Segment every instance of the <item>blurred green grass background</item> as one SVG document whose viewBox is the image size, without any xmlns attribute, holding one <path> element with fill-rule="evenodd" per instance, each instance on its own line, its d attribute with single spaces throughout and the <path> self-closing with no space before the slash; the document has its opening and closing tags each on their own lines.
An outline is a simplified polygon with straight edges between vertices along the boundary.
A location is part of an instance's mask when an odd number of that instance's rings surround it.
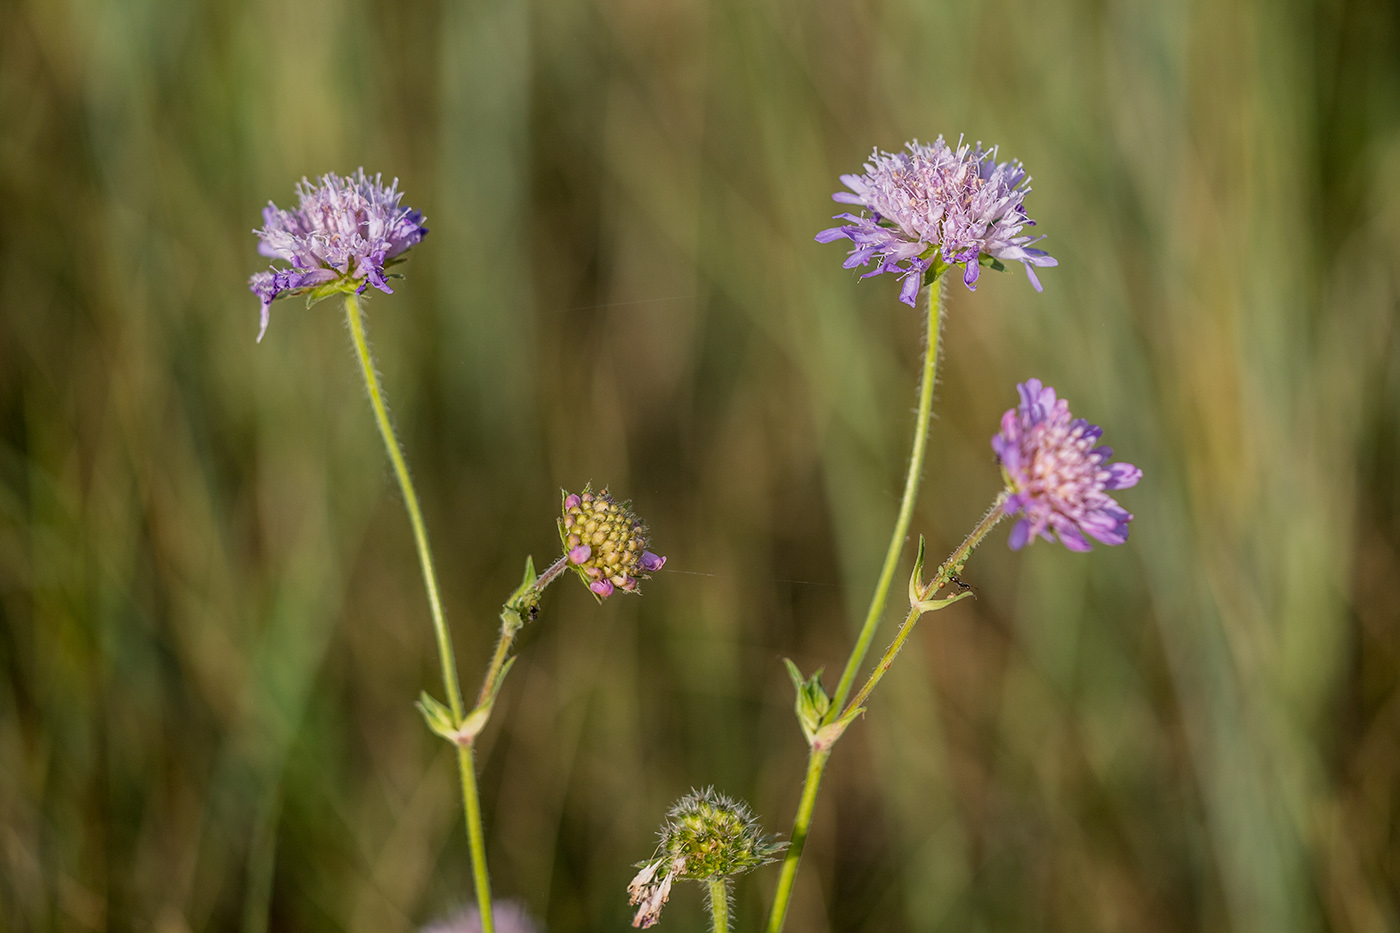
<svg viewBox="0 0 1400 933">
<path fill-rule="evenodd" d="M 708 783 L 750 800 L 770 831 L 788 832 L 805 753 L 780 657 L 836 675 L 874 579 L 905 467 L 919 355 L 919 322 L 885 278 L 859 283 L 813 235 L 837 209 L 828 196 L 874 147 L 965 133 L 1025 162 L 1035 181 L 1028 205 L 1059 265 L 1036 296 L 1017 269 L 952 295 L 932 452 L 914 528 L 944 554 L 978 518 L 999 484 L 987 441 L 1026 376 L 1053 383 L 1146 478 L 1121 499 L 1137 515 L 1129 545 L 1080 557 L 1043 544 L 1017 556 L 992 543 L 968 567 L 978 597 L 928 620 L 833 759 L 793 904 L 791 931 L 1379 931 L 1400 926 L 1400 12 L 1386 0 L 1228 0 L 1222 3 L 629 0 L 445 3 L 13 0 L 0 44 L 0 605 L 0 921 L 11 930 L 412 930 L 472 899 L 453 763 L 410 705 L 420 688 L 440 691 L 413 546 L 334 306 L 280 302 L 261 346 L 247 276 L 263 266 L 251 233 L 268 198 L 287 205 L 299 177 L 360 166 L 396 177 L 432 230 L 394 294 L 367 306 L 387 388 L 428 515 L 464 681 L 475 684 L 493 645 L 495 612 L 526 556 L 553 558 L 558 489 L 595 481 L 633 499 L 670 562 L 638 598 L 594 604 L 576 583 L 551 590 L 483 742 L 483 790 L 494 885 L 558 933 L 625 928 L 625 886 L 671 799 Z M 769 867 L 738 885 L 739 929 L 757 929 L 776 875 Z M 698 890 L 679 891 L 661 923 L 677 931 L 706 929 Z"/>
</svg>

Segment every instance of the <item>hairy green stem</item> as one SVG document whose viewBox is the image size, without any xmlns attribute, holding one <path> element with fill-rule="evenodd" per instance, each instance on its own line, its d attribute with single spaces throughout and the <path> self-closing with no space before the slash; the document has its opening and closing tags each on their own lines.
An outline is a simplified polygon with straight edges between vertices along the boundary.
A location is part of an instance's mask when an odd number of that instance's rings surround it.
<svg viewBox="0 0 1400 933">
<path fill-rule="evenodd" d="M 981 541 L 1005 515 L 1004 505 L 1006 495 L 1004 491 L 978 525 L 941 565 L 927 589 L 928 594 L 936 593 L 950 582 L 959 567 Z M 887 672 L 918 620 L 928 609 L 915 604 L 910 610 L 895 637 L 861 689 L 847 706 L 846 711 L 855 709 L 862 705 Z"/>
<path fill-rule="evenodd" d="M 551 583 L 569 566 L 568 559 L 568 554 L 564 554 L 557 561 L 537 577 L 533 590 L 538 593 Z"/>
<path fill-rule="evenodd" d="M 491 662 L 483 682 L 477 701 L 478 706 L 487 702 L 494 694 L 496 683 L 504 666 L 515 637 L 523 623 L 517 614 L 509 610 L 503 610 L 501 617 L 502 623 L 497 645 Z"/>
<path fill-rule="evenodd" d="M 834 722 L 839 716 L 870 646 L 882 615 L 910 526 L 921 478 L 937 373 L 944 287 L 943 276 L 939 274 L 928 286 L 927 336 L 913 446 L 902 499 L 881 572 L 864 622 L 837 686 L 823 724 Z M 816 800 L 822 773 L 831 750 L 814 748 L 809 753 L 809 762 L 803 792 L 766 927 L 767 933 L 781 933 Z"/>
<path fill-rule="evenodd" d="M 797 870 L 808 834 L 823 770 L 830 753 L 830 749 L 818 750 L 814 748 L 809 754 L 808 766 L 803 786 L 803 790 L 780 875 L 766 930 L 770 933 L 779 933 L 784 923 Z"/>
<path fill-rule="evenodd" d="M 386 401 L 367 339 L 358 295 L 350 291 L 345 298 L 346 316 L 376 421 L 399 484 L 412 529 L 430 608 L 444 684 L 450 709 L 456 722 L 462 722 L 464 709 L 449 632 L 444 618 L 437 579 L 424 521 L 412 479 L 391 422 Z M 471 744 L 458 744 L 457 748 L 471 858 L 483 933 L 494 933 L 489 877 L 486 861 L 479 798 Z"/>
<path fill-rule="evenodd" d="M 498 680 L 504 667 L 515 636 L 524 625 L 524 621 L 517 610 L 508 603 L 503 609 L 501 615 L 501 629 L 494 655 L 486 673 L 477 701 L 478 705 L 484 704 L 496 693 Z M 558 577 L 568 565 L 568 554 L 562 556 L 552 565 L 536 578 L 532 591 L 537 595 Z"/>
<path fill-rule="evenodd" d="M 920 484 L 937 375 L 944 281 L 941 274 L 926 288 L 929 293 L 927 327 L 928 332 L 913 445 L 901 503 L 879 578 L 863 625 L 835 690 L 825 722 L 835 721 L 848 696 L 878 627 L 909 530 Z"/>
<path fill-rule="evenodd" d="M 718 878 L 708 881 L 710 905 L 713 923 L 713 933 L 728 933 L 729 926 L 728 909 L 728 883 L 726 878 Z"/>
</svg>

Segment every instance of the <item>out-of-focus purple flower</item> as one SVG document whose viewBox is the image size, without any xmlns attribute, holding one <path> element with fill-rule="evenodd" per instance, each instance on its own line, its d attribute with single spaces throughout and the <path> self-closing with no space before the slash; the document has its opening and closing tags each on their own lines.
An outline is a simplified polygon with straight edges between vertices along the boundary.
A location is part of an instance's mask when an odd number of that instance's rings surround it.
<svg viewBox="0 0 1400 933">
<path fill-rule="evenodd" d="M 281 295 L 301 293 L 324 286 L 334 286 L 333 291 L 362 292 L 369 285 L 391 294 L 384 270 L 427 234 L 420 211 L 401 206 L 397 178 L 386 188 L 379 173 L 370 178 L 362 167 L 346 179 L 329 172 L 315 184 L 304 178 L 296 189 L 300 203 L 296 210 L 283 211 L 270 202 L 264 210 L 264 227 L 254 232 L 260 237 L 259 252 L 268 257 L 291 263 L 291 269 L 275 267 L 252 275 L 249 287 L 261 300 L 260 341 L 268 326 L 271 302 Z"/>
<path fill-rule="evenodd" d="M 913 307 L 926 273 L 963 263 L 967 288 L 975 290 L 981 261 L 1000 269 L 1003 262 L 1022 262 L 1036 291 L 1042 289 L 1032 267 L 1054 267 L 1058 262 L 1042 250 L 1028 247 L 1037 239 L 1021 233 L 1023 227 L 1035 225 L 1023 207 L 1028 179 L 1019 161 L 997 163 L 995 151 L 962 144 L 951 150 L 941 135 L 931 146 L 911 141 L 901 153 L 874 151 L 864 173 L 841 175 L 841 180 L 851 191 L 834 193 L 833 200 L 862 208 L 866 213 L 836 215 L 844 224 L 820 232 L 815 239 L 824 243 L 846 238 L 855 245 L 844 265 L 847 269 L 878 263 L 865 277 L 891 271 L 904 279 L 900 299 Z"/>
<path fill-rule="evenodd" d="M 1004 506 L 1007 515 L 1022 515 L 1011 531 L 1009 545 L 1018 550 L 1037 536 L 1053 541 L 1052 533 L 1071 551 L 1087 551 L 1092 548 L 1085 535 L 1110 546 L 1124 543 L 1128 536 L 1128 524 L 1133 518 L 1107 492 L 1134 486 L 1142 476 L 1141 469 L 1127 463 L 1108 463 L 1112 448 L 1095 445 L 1102 433 L 1102 428 L 1071 417 L 1067 401 L 1057 398 L 1055 390 L 1033 378 L 1018 386 L 1020 405 L 1002 415 L 1001 431 L 990 441 L 1001 462 L 1008 493 Z"/>
<path fill-rule="evenodd" d="M 599 600 L 609 597 L 616 591 L 637 592 L 639 581 L 661 568 L 667 560 L 647 550 L 647 531 L 645 525 L 630 509 L 630 502 L 616 503 L 606 488 L 597 494 L 587 486 L 582 494 L 565 494 L 562 503 L 562 515 L 559 521 L 561 540 L 569 562 Z"/>
<path fill-rule="evenodd" d="M 492 912 L 495 930 L 499 933 L 539 933 L 539 930 L 529 915 L 521 905 L 512 901 L 493 901 Z M 422 933 L 481 933 L 482 927 L 479 908 L 471 907 L 463 910 L 448 920 L 438 922 L 422 929 Z"/>
</svg>

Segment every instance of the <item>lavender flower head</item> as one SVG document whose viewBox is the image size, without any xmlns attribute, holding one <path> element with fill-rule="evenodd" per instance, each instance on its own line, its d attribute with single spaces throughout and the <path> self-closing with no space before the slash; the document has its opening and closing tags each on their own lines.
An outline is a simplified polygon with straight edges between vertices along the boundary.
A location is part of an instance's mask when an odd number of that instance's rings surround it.
<svg viewBox="0 0 1400 933">
<path fill-rule="evenodd" d="M 847 237 L 855 245 L 843 267 L 863 267 L 876 260 L 877 266 L 861 278 L 888 272 L 897 273 L 904 281 L 899 299 L 913 307 L 926 274 L 932 268 L 936 274 L 955 264 L 965 265 L 963 281 L 970 290 L 975 290 L 981 262 L 1002 270 L 1004 262 L 1022 262 L 1036 291 L 1042 290 L 1032 267 L 1053 267 L 1058 262 L 1044 251 L 1028 247 L 1036 238 L 1021 233 L 1023 227 L 1035 225 L 1023 207 L 1028 179 L 1019 161 L 997 163 L 996 152 L 960 143 L 956 150 L 949 148 L 941 135 L 931 146 L 912 141 L 903 153 L 873 152 L 864 174 L 840 176 L 850 191 L 833 193 L 833 201 L 860 206 L 867 214 L 844 213 L 833 218 L 847 223 L 820 232 L 815 239 L 824 243 Z"/>
<path fill-rule="evenodd" d="M 309 293 L 313 300 L 337 292 L 362 292 L 369 285 L 391 294 L 384 270 L 427 234 L 420 211 L 401 206 L 397 178 L 386 188 L 379 173 L 370 178 L 361 167 L 347 179 L 328 172 L 315 186 L 305 177 L 296 189 L 300 203 L 296 210 L 283 211 L 270 201 L 264 212 L 264 228 L 254 231 L 260 237 L 259 252 L 265 256 L 291 263 L 291 268 L 274 268 L 252 275 L 249 286 L 261 301 L 260 342 L 269 322 L 271 301 L 282 295 Z"/>
<path fill-rule="evenodd" d="M 1009 546 L 1018 550 L 1037 536 L 1053 541 L 1052 533 L 1071 551 L 1092 550 L 1086 535 L 1110 546 L 1125 543 L 1132 518 L 1107 492 L 1134 486 L 1142 476 L 1141 469 L 1127 463 L 1106 463 L 1113 452 L 1108 446 L 1094 446 L 1103 430 L 1083 419 L 1072 419 L 1066 400 L 1057 398 L 1055 390 L 1033 378 L 1018 386 L 1021 405 L 1004 413 L 1000 431 L 990 443 L 1000 459 L 1009 494 L 1004 506 L 1007 515 L 1022 515 L 1011 531 Z"/>
</svg>

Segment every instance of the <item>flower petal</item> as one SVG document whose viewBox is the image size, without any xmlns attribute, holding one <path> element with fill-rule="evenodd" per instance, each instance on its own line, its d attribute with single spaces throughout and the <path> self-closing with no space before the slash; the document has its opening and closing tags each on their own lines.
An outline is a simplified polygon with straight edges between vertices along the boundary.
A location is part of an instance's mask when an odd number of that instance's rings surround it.
<svg viewBox="0 0 1400 933">
<path fill-rule="evenodd" d="M 1121 462 L 1109 466 L 1108 471 L 1110 475 L 1105 484 L 1105 489 L 1120 489 L 1129 488 L 1137 484 L 1142 476 L 1142 470 L 1132 464 Z"/>
<path fill-rule="evenodd" d="M 1029 519 L 1022 518 L 1013 525 L 1008 542 L 1009 547 L 1013 550 L 1020 550 L 1025 546 L 1029 539 L 1030 525 Z"/>
<path fill-rule="evenodd" d="M 916 271 L 905 275 L 899 298 L 904 303 L 912 307 L 916 307 L 917 297 L 921 285 L 922 273 Z"/>
</svg>

